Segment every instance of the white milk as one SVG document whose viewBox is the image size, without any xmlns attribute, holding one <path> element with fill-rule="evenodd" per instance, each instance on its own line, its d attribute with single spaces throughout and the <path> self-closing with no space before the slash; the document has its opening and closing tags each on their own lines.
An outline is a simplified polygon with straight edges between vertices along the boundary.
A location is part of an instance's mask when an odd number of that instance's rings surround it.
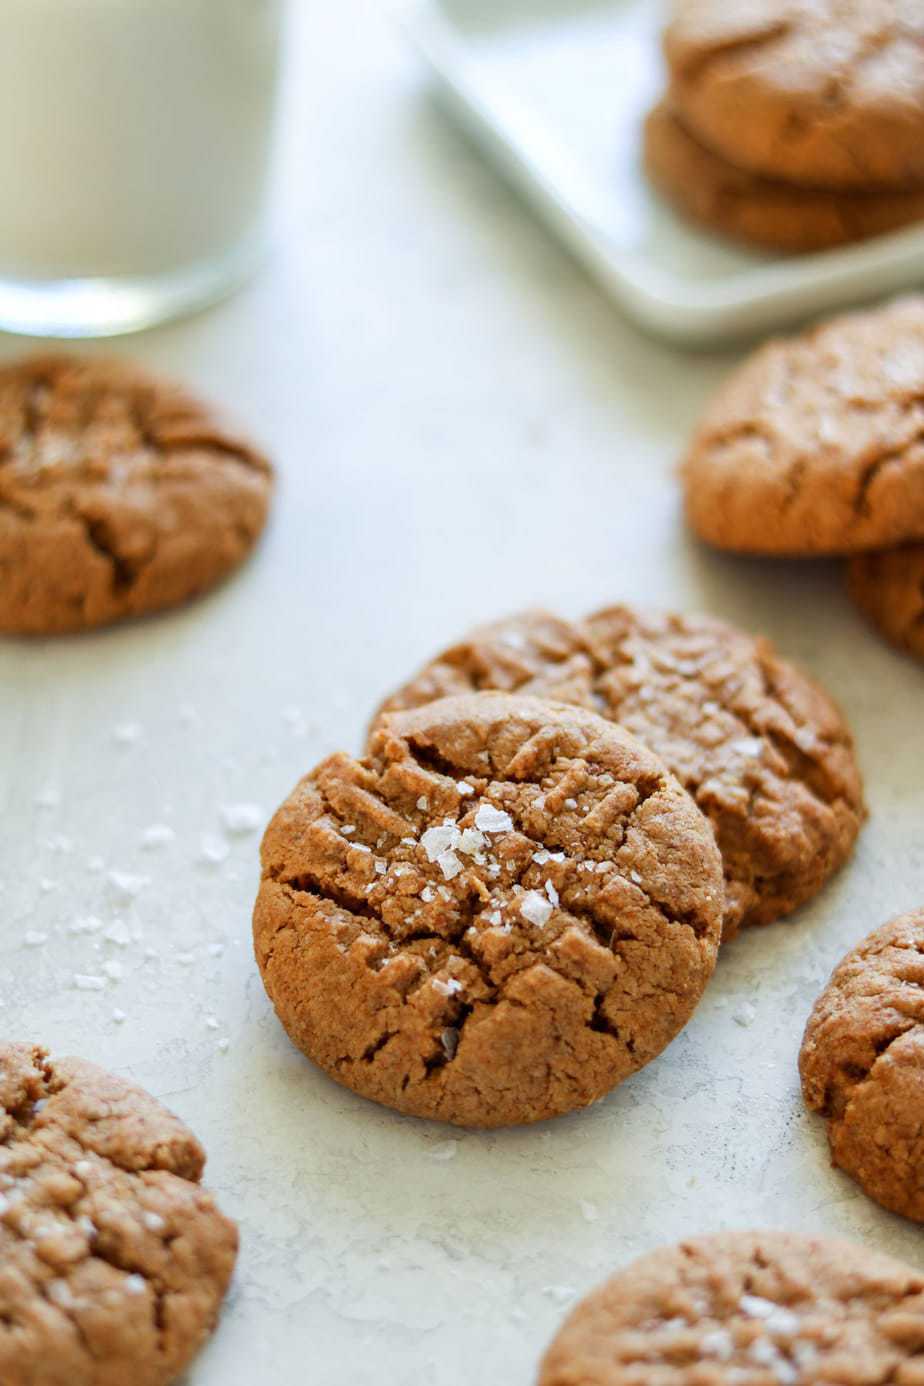
<svg viewBox="0 0 924 1386">
<path fill-rule="evenodd" d="M 275 96 L 282 0 L 0 0 L 0 280 L 160 276 L 219 260 L 257 234 L 262 217 Z"/>
</svg>

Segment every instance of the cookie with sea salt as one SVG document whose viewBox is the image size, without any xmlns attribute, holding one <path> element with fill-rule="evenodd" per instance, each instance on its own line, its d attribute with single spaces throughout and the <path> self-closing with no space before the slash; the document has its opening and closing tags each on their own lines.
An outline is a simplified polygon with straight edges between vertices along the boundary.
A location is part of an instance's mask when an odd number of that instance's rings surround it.
<svg viewBox="0 0 924 1386">
<path fill-rule="evenodd" d="M 576 1306 L 548 1350 L 539 1369 L 538 1386 L 760 1386 L 921 1386 L 924 1381 L 924 1275 L 867 1246 L 773 1231 L 731 1232 L 693 1239 L 649 1253 L 620 1272 Z"/>
<path fill-rule="evenodd" d="M 205 1161 L 203 1149 L 185 1126 L 147 1093 L 77 1058 L 52 1059 L 39 1047 L 0 1044 L 0 1381 L 6 1386 L 167 1386 L 178 1378 L 214 1328 L 236 1259 L 237 1233 L 199 1183 Z"/>
<path fill-rule="evenodd" d="M 889 1210 L 924 1222 L 924 913 L 923 909 L 898 917 L 870 934 L 841 961 L 815 1004 L 806 1028 L 799 1060 L 804 1098 L 809 1108 L 826 1118 L 833 1162 L 852 1176 L 869 1196 Z"/>
<path fill-rule="evenodd" d="M 581 623 L 569 623 L 542 611 L 526 612 L 478 629 L 435 658 L 384 703 L 384 710 L 418 706 L 447 693 L 497 688 L 577 703 L 622 725 L 658 755 L 685 786 L 711 822 L 723 857 L 726 892 L 724 936 L 727 940 L 742 926 L 769 923 L 808 902 L 849 858 L 864 815 L 863 796 L 850 733 L 838 708 L 821 688 L 777 653 L 772 645 L 714 619 L 616 606 L 600 611 Z"/>
<path fill-rule="evenodd" d="M 687 521 L 699 537 L 719 548 L 745 553 L 799 556 L 848 554 L 924 540 L 924 296 L 909 296 L 873 310 L 841 316 L 796 337 L 769 342 L 749 357 L 720 388 L 695 431 L 682 468 Z"/>
<path fill-rule="evenodd" d="M 212 409 L 175 386 L 125 363 L 56 355 L 0 366 L 0 632 L 39 635 L 78 631 L 176 606 L 213 587 L 245 559 L 264 527 L 272 485 L 271 466 L 258 450 L 229 430 Z"/>
<path fill-rule="evenodd" d="M 254 950 L 269 995 L 291 1040 L 340 1084 L 403 1112 L 477 1128 L 532 1122 L 588 1105 L 659 1054 L 690 1017 L 714 968 L 722 915 L 722 868 L 709 824 L 663 763 L 622 729 L 582 709 L 515 695 L 487 692 L 453 697 L 383 716 L 363 760 L 334 754 L 303 779 L 270 822 L 262 846 L 262 880 L 254 912 Z"/>
<path fill-rule="evenodd" d="M 847 582 L 849 594 L 854 602 L 889 641 L 899 648 L 924 660 L 924 543 L 881 552 L 854 556 L 847 568 Z"/>
</svg>

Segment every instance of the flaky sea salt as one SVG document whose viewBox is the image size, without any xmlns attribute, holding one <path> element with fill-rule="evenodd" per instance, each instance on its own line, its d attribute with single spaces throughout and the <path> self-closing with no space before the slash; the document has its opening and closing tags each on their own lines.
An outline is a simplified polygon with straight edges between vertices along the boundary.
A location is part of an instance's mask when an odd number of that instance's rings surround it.
<svg viewBox="0 0 924 1386">
<path fill-rule="evenodd" d="M 456 786 L 458 793 L 463 797 L 467 797 L 475 793 L 473 786 L 464 781 L 459 781 Z"/>
<path fill-rule="evenodd" d="M 457 850 L 469 855 L 474 855 L 482 852 L 486 844 L 485 836 L 476 828 L 466 828 L 461 834 Z"/>
<path fill-rule="evenodd" d="M 770 1317 L 777 1311 L 778 1307 L 775 1303 L 764 1298 L 745 1293 L 740 1296 L 739 1304 L 743 1312 L 750 1317 L 765 1319 Z"/>
<path fill-rule="evenodd" d="M 482 804 L 478 809 L 475 819 L 475 825 L 481 832 L 495 833 L 512 831 L 514 826 L 510 815 L 506 812 L 488 804 Z"/>
<path fill-rule="evenodd" d="M 105 987 L 105 982 L 103 977 L 92 975 L 75 973 L 73 977 L 73 984 L 76 990 L 91 991 L 102 991 Z"/>
<path fill-rule="evenodd" d="M 147 850 L 155 850 L 167 845 L 174 841 L 176 836 L 174 829 L 167 824 L 157 823 L 151 825 L 142 832 L 141 839 L 141 847 Z"/>
<path fill-rule="evenodd" d="M 431 902 L 434 898 L 434 891 L 428 884 L 420 891 L 420 899 L 426 903 Z"/>
<path fill-rule="evenodd" d="M 430 862 L 438 861 L 441 856 L 457 846 L 461 839 L 461 834 L 458 828 L 452 824 L 431 827 L 421 836 L 421 843 Z"/>
<path fill-rule="evenodd" d="M 455 1057 L 458 1047 L 460 1035 L 458 1029 L 451 1027 L 445 1027 L 441 1033 L 441 1043 L 447 1060 L 451 1061 Z"/>
<path fill-rule="evenodd" d="M 728 751 L 750 758 L 758 758 L 763 754 L 764 744 L 760 737 L 744 737 L 729 743 Z"/>
<path fill-rule="evenodd" d="M 136 1295 L 144 1293 L 146 1287 L 146 1283 L 143 1277 L 137 1274 L 130 1274 L 125 1281 L 125 1289 L 129 1294 Z"/>
<path fill-rule="evenodd" d="M 734 1343 L 730 1334 L 726 1329 L 719 1328 L 709 1332 L 702 1337 L 699 1344 L 700 1350 L 705 1356 L 712 1357 L 720 1361 L 728 1361 L 734 1353 Z"/>
<path fill-rule="evenodd" d="M 146 1211 L 143 1215 L 142 1221 L 147 1229 L 156 1232 L 163 1231 L 166 1225 L 165 1221 L 161 1215 L 151 1211 Z"/>
<path fill-rule="evenodd" d="M 376 873 L 380 875 L 385 875 L 387 871 L 387 861 L 381 858 L 376 858 L 374 862 L 374 868 Z"/>
<path fill-rule="evenodd" d="M 220 816 L 225 831 L 229 834 L 235 836 L 243 836 L 255 832 L 262 826 L 265 815 L 259 804 L 248 802 L 224 804 L 220 810 Z"/>
<path fill-rule="evenodd" d="M 550 901 L 535 891 L 530 891 L 525 894 L 520 902 L 520 913 L 527 920 L 537 926 L 542 927 L 547 923 L 552 913 L 553 907 Z"/>
<path fill-rule="evenodd" d="M 429 800 L 427 796 L 421 795 L 416 802 L 417 809 L 422 812 L 426 812 L 429 807 Z"/>
<path fill-rule="evenodd" d="M 433 987 L 447 996 L 455 995 L 462 990 L 462 984 L 457 978 L 450 978 L 446 980 L 439 978 L 433 978 L 432 983 Z"/>
<path fill-rule="evenodd" d="M 564 802 L 564 807 L 569 810 L 576 810 L 578 805 L 576 799 L 572 798 L 567 798 Z"/>
<path fill-rule="evenodd" d="M 738 1025 L 746 1028 L 753 1024 L 757 1014 L 754 1006 L 748 1002 L 743 1002 L 733 1013 L 733 1019 Z"/>
<path fill-rule="evenodd" d="M 548 899 L 554 907 L 558 906 L 560 902 L 558 893 L 552 881 L 547 879 L 545 883 L 545 889 Z"/>
<path fill-rule="evenodd" d="M 463 870 L 463 865 L 453 851 L 448 850 L 441 853 L 437 859 L 437 863 L 441 870 L 445 880 L 451 880 Z"/>
</svg>

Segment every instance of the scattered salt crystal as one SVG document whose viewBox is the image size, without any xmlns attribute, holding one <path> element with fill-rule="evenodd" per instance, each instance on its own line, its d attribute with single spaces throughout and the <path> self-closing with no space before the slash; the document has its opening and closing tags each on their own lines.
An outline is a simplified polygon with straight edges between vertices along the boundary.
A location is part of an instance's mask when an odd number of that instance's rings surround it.
<svg viewBox="0 0 924 1386">
<path fill-rule="evenodd" d="M 207 1016 L 205 1023 L 206 1027 L 213 1030 L 217 1030 L 219 1027 L 219 1021 L 213 1016 Z"/>
<path fill-rule="evenodd" d="M 709 1332 L 702 1337 L 699 1344 L 700 1350 L 704 1355 L 715 1358 L 721 1361 L 727 1361 L 733 1356 L 734 1350 L 733 1339 L 727 1330 L 719 1328 Z"/>
<path fill-rule="evenodd" d="M 429 806 L 429 800 L 427 796 L 421 795 L 416 802 L 416 806 L 419 811 L 424 812 L 428 810 Z"/>
<path fill-rule="evenodd" d="M 437 863 L 441 870 L 445 880 L 451 880 L 463 870 L 463 865 L 453 851 L 448 850 L 441 853 L 437 859 Z"/>
<path fill-rule="evenodd" d="M 540 927 L 544 926 L 548 921 L 552 913 L 553 907 L 550 902 L 536 891 L 529 891 L 523 897 L 520 903 L 520 913 L 528 921 Z"/>
<path fill-rule="evenodd" d="M 98 1230 L 94 1222 L 87 1215 L 81 1215 L 77 1220 L 78 1225 L 85 1234 L 90 1238 L 95 1238 L 98 1232 Z"/>
<path fill-rule="evenodd" d="M 102 964 L 102 970 L 109 979 L 113 981 L 121 980 L 124 974 L 124 970 L 122 964 L 115 960 L 108 960 Z"/>
<path fill-rule="evenodd" d="M 102 977 L 91 975 L 75 973 L 73 977 L 73 984 L 75 989 L 87 991 L 99 991 L 105 989 L 105 982 Z"/>
<path fill-rule="evenodd" d="M 414 847 L 418 844 L 416 838 L 408 836 L 401 839 L 401 843 L 404 845 L 408 845 Z"/>
<path fill-rule="evenodd" d="M 745 1002 L 733 1012 L 733 1018 L 736 1023 L 743 1027 L 748 1027 L 754 1022 L 757 1013 L 755 1008 L 750 1002 Z"/>
<path fill-rule="evenodd" d="M 631 881 L 640 886 L 642 882 L 642 878 L 638 870 L 632 869 L 629 874 Z"/>
<path fill-rule="evenodd" d="M 55 1279 L 47 1283 L 46 1292 L 49 1299 L 61 1308 L 66 1309 L 72 1306 L 73 1302 L 72 1292 L 66 1281 L 59 1279 Z"/>
<path fill-rule="evenodd" d="M 441 1043 L 447 1060 L 451 1061 L 455 1056 L 458 1048 L 459 1040 L 459 1030 L 453 1027 L 448 1027 L 443 1029 L 441 1036 Z"/>
<path fill-rule="evenodd" d="M 136 722 L 126 722 L 113 727 L 113 738 L 118 745 L 129 746 L 136 743 L 142 735 L 142 727 Z"/>
<path fill-rule="evenodd" d="M 500 909 L 495 909 L 485 916 L 489 923 L 496 926 L 500 925 L 502 922 L 502 915 Z"/>
<path fill-rule="evenodd" d="M 387 863 L 384 859 L 376 858 L 374 862 L 374 868 L 377 874 L 382 875 L 386 874 L 387 870 Z"/>
<path fill-rule="evenodd" d="M 118 897 L 124 900 L 134 899 L 150 882 L 149 878 L 118 870 L 113 870 L 108 873 L 107 879 L 113 893 Z"/>
<path fill-rule="evenodd" d="M 486 844 L 486 839 L 480 831 L 474 828 L 467 828 L 462 832 L 458 846 L 458 850 L 469 855 L 474 855 L 482 852 Z"/>
<path fill-rule="evenodd" d="M 434 899 L 434 893 L 431 887 L 427 884 L 420 893 L 420 897 L 424 902 L 428 903 Z"/>
<path fill-rule="evenodd" d="M 566 1304 L 575 1298 L 577 1294 L 576 1290 L 569 1286 L 561 1286 L 551 1285 L 545 1287 L 542 1292 L 560 1304 Z"/>
<path fill-rule="evenodd" d="M 591 1202 L 581 1199 L 580 1204 L 582 1215 L 587 1223 L 593 1223 L 597 1221 L 598 1215 L 597 1207 Z"/>
<path fill-rule="evenodd" d="M 217 1046 L 218 1050 L 223 1053 L 228 1051 L 230 1043 L 229 1039 L 223 1038 L 218 1041 Z"/>
<path fill-rule="evenodd" d="M 154 1232 L 161 1232 L 166 1226 L 164 1219 L 158 1214 L 147 1210 L 143 1215 L 143 1222 L 146 1228 Z"/>
<path fill-rule="evenodd" d="M 446 980 L 439 978 L 432 978 L 432 985 L 436 989 L 448 997 L 462 991 L 462 984 L 457 978 L 450 978 Z"/>
<path fill-rule="evenodd" d="M 244 802 L 223 805 L 219 811 L 225 831 L 233 836 L 246 835 L 256 831 L 263 823 L 265 816 L 261 807 L 254 803 Z"/>
<path fill-rule="evenodd" d="M 25 946 L 32 947 L 38 947 L 44 945 L 48 939 L 48 934 L 34 930 L 27 930 L 23 935 L 23 942 Z"/>
<path fill-rule="evenodd" d="M 351 823 L 351 824 L 342 825 L 340 829 L 341 834 L 345 836 L 350 836 L 356 831 L 356 825 Z"/>
<path fill-rule="evenodd" d="M 137 1274 L 130 1274 L 125 1281 L 125 1288 L 128 1293 L 135 1295 L 144 1293 L 146 1286 L 146 1282 L 142 1276 Z"/>
<path fill-rule="evenodd" d="M 351 848 L 356 851 L 359 851 L 363 853 L 371 853 L 371 848 L 364 844 L 356 842 L 350 844 Z"/>
<path fill-rule="evenodd" d="M 166 824 L 156 823 L 145 829 L 141 836 L 141 847 L 148 850 L 157 849 L 174 841 L 176 834 L 172 827 Z"/>
<path fill-rule="evenodd" d="M 10 1205 L 9 1199 L 0 1193 L 0 1218 L 7 1211 Z"/>
<path fill-rule="evenodd" d="M 764 1298 L 748 1294 L 742 1294 L 739 1301 L 740 1307 L 744 1313 L 751 1317 L 767 1319 L 777 1311 L 778 1307 L 775 1303 Z"/>
<path fill-rule="evenodd" d="M 44 809 L 53 809 L 58 807 L 61 802 L 61 793 L 57 788 L 47 787 L 36 794 L 34 798 L 34 804 L 38 807 Z"/>
<path fill-rule="evenodd" d="M 227 842 L 213 834 L 204 834 L 201 839 L 200 860 L 208 864 L 215 865 L 220 864 L 226 860 L 230 850 Z"/>
<path fill-rule="evenodd" d="M 93 1170 L 93 1165 L 90 1161 L 84 1160 L 80 1160 L 75 1163 L 74 1168 L 75 1172 L 79 1178 L 85 1178 L 92 1174 Z"/>
<path fill-rule="evenodd" d="M 547 879 L 545 883 L 545 889 L 549 900 L 554 907 L 558 907 L 560 902 L 558 893 L 552 881 Z"/>
<path fill-rule="evenodd" d="M 455 1158 L 458 1152 L 459 1142 L 454 1140 L 448 1140 L 433 1145 L 428 1152 L 429 1158 L 440 1161 L 447 1161 Z"/>
<path fill-rule="evenodd" d="M 757 737 L 742 737 L 729 744 L 730 751 L 746 757 L 758 758 L 762 755 L 764 747 L 763 739 Z"/>
<path fill-rule="evenodd" d="M 459 781 L 456 786 L 458 793 L 463 797 L 467 797 L 475 793 L 473 786 L 464 781 Z"/>
<path fill-rule="evenodd" d="M 482 832 L 495 833 L 512 831 L 514 826 L 512 819 L 508 813 L 489 804 L 482 804 L 478 809 L 475 819 L 475 826 Z"/>
<path fill-rule="evenodd" d="M 461 840 L 461 834 L 454 824 L 449 823 L 444 825 L 431 827 L 421 836 L 421 843 L 426 853 L 428 860 L 432 862 L 436 861 L 445 853 L 456 847 Z"/>
<path fill-rule="evenodd" d="M 577 801 L 573 798 L 567 798 L 564 802 L 564 807 L 570 810 L 577 810 Z"/>
<path fill-rule="evenodd" d="M 114 1023 L 121 1024 L 126 1020 L 127 1016 L 126 1012 L 118 1008 L 112 1010 L 111 1017 Z"/>
</svg>

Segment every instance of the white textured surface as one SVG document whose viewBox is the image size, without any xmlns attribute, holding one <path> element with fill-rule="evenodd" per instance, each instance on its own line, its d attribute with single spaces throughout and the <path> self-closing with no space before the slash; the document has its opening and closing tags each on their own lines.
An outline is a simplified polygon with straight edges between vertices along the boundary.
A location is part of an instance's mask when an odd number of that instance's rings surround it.
<svg viewBox="0 0 924 1386">
<path fill-rule="evenodd" d="M 193 1386 L 322 1383 L 340 1386 L 467 1386 L 476 1381 L 523 1386 L 571 1296 L 653 1243 L 723 1226 L 763 1224 L 848 1234 L 922 1262 L 918 1230 L 879 1211 L 827 1165 L 822 1126 L 801 1111 L 794 1061 L 808 1005 L 834 961 L 870 927 L 924 899 L 921 671 L 880 645 L 848 608 L 835 566 L 733 562 L 694 548 L 681 531 L 672 467 L 688 428 L 730 359 L 687 358 L 644 340 L 622 321 L 422 98 L 416 70 L 371 2 L 304 7 L 295 38 L 283 246 L 253 288 L 213 313 L 126 344 L 142 360 L 178 373 L 235 409 L 275 452 L 282 476 L 273 525 L 255 561 L 221 592 L 180 614 L 82 639 L 0 646 L 0 755 L 3 823 L 0 970 L 2 1032 L 96 1060 L 143 1083 L 189 1120 L 210 1150 L 209 1180 L 243 1229 L 239 1275 L 219 1334 L 191 1373 Z M 730 946 L 696 1019 L 662 1059 L 588 1113 L 532 1130 L 470 1135 L 399 1118 L 337 1089 L 291 1049 L 271 1014 L 250 956 L 249 913 L 256 882 L 257 833 L 227 834 L 223 806 L 258 803 L 267 812 L 327 749 L 356 746 L 378 695 L 468 623 L 538 601 L 573 615 L 618 597 L 708 610 L 769 633 L 839 694 L 857 731 L 873 814 L 854 863 L 810 911 Z M 140 938 L 67 929 L 86 915 L 141 931 Z M 104 990 L 77 990 L 74 974 L 104 978 Z"/>
</svg>

